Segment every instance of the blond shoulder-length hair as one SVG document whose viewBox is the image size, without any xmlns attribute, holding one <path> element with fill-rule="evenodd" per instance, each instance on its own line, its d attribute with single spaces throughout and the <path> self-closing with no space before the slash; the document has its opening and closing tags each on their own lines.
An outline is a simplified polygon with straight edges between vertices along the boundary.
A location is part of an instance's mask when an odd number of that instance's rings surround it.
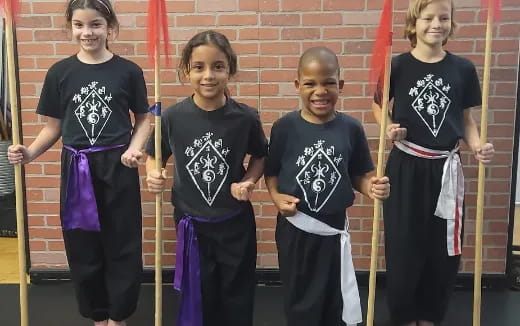
<svg viewBox="0 0 520 326">
<path fill-rule="evenodd" d="M 420 13 L 431 3 L 435 1 L 443 1 L 441 0 L 411 0 L 408 9 L 406 16 L 404 33 L 404 37 L 410 40 L 412 47 L 415 47 L 417 43 L 417 37 L 415 28 L 417 19 L 420 17 Z M 455 7 L 453 0 L 448 0 L 451 4 L 451 29 L 448 38 L 444 39 L 442 44 L 445 45 L 450 37 L 454 35 L 457 25 L 454 19 L 454 15 Z"/>
</svg>

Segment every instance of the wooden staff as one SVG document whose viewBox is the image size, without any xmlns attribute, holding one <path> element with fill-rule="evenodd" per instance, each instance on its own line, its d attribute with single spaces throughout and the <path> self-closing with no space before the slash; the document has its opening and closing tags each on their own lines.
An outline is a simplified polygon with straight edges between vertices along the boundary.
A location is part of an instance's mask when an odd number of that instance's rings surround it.
<svg viewBox="0 0 520 326">
<path fill-rule="evenodd" d="M 369 291 L 367 315 L 367 326 L 372 326 L 374 319 L 374 310 L 376 286 L 377 263 L 379 238 L 379 227 L 382 204 L 382 200 L 378 199 L 374 199 L 374 213 L 372 231 L 371 253 L 369 283 Z M 389 97 L 391 61 L 391 48 L 386 55 L 383 94 L 380 133 L 379 138 L 378 161 L 376 173 L 378 178 L 384 177 L 383 165 L 386 141 L 386 133 Z"/>
<path fill-rule="evenodd" d="M 161 175 L 163 165 L 161 145 L 162 141 L 161 136 L 161 88 L 160 71 L 161 67 L 160 62 L 160 36 L 162 31 L 164 43 L 166 59 L 168 64 L 169 52 L 168 47 L 169 41 L 167 19 L 166 4 L 164 0 L 149 0 L 148 15 L 148 27 L 147 31 L 148 41 L 148 56 L 153 59 L 154 65 L 155 91 L 155 103 L 152 112 L 154 114 L 155 130 L 154 138 L 155 142 L 155 155 L 156 169 Z M 155 247 L 155 326 L 161 326 L 162 324 L 162 239 L 163 220 L 162 211 L 162 192 L 156 194 Z"/>
<path fill-rule="evenodd" d="M 479 161 L 478 178 L 477 207 L 476 217 L 475 264 L 474 287 L 473 316 L 473 326 L 480 326 L 481 304 L 481 288 L 482 266 L 482 244 L 483 222 L 484 192 L 485 170 L 485 165 Z M 480 140 L 482 145 L 487 142 L 487 121 L 488 103 L 490 76 L 491 56 L 492 33 L 494 10 L 490 0 L 487 12 L 487 18 L 485 56 L 483 82 L 481 116 L 481 131 Z"/>
<path fill-rule="evenodd" d="M 162 231 L 163 227 L 162 210 L 162 192 L 156 194 L 156 209 L 155 242 L 155 312 L 155 326 L 162 326 Z M 156 168 L 159 173 L 162 173 L 161 124 L 161 114 L 155 114 L 155 156 Z M 155 102 L 160 103 L 161 98 L 160 87 L 161 83 L 160 78 L 160 49 L 158 45 L 155 49 Z"/>
<path fill-rule="evenodd" d="M 27 280 L 26 268 L 25 225 L 25 218 L 23 202 L 24 197 L 22 185 L 22 164 L 14 164 L 15 176 L 15 188 L 16 204 L 17 226 L 18 252 L 20 292 L 20 325 L 25 326 L 29 325 L 28 320 Z M 5 1 L 5 8 L 6 14 L 5 16 L 7 59 L 9 90 L 9 96 L 11 105 L 12 123 L 12 135 L 13 145 L 21 144 L 20 137 L 19 122 L 20 124 L 16 74 L 15 68 L 13 16 L 11 1 Z"/>
<path fill-rule="evenodd" d="M 169 42 L 167 18 L 167 12 L 165 0 L 151 0 L 155 6 L 155 17 L 153 33 L 154 49 L 153 47 L 154 65 L 155 87 L 155 102 L 157 106 L 155 114 L 155 151 L 156 169 L 161 175 L 163 167 L 162 150 L 161 111 L 161 84 L 160 73 L 161 69 L 160 60 L 160 36 L 162 30 L 163 44 L 167 66 L 169 63 Z M 162 233 L 163 225 L 162 202 L 163 197 L 161 192 L 156 194 L 156 212 L 155 255 L 155 290 L 156 294 L 155 321 L 155 326 L 162 326 L 162 258 L 163 248 Z"/>
<path fill-rule="evenodd" d="M 384 4 L 377 36 L 373 52 L 371 78 L 372 81 L 375 75 L 382 84 L 381 118 L 379 139 L 378 160 L 376 174 L 379 179 L 384 176 L 383 166 L 386 141 L 386 133 L 388 113 L 389 92 L 390 86 L 392 43 L 392 25 L 393 0 L 386 0 Z M 371 253 L 369 283 L 369 290 L 367 314 L 367 326 L 372 326 L 374 321 L 374 314 L 377 266 L 379 235 L 379 227 L 382 205 L 382 200 L 374 199 L 374 213 L 372 231 Z M 384 52 L 383 64 L 384 70 L 383 78 L 380 79 L 380 70 L 377 56 L 381 55 Z"/>
</svg>

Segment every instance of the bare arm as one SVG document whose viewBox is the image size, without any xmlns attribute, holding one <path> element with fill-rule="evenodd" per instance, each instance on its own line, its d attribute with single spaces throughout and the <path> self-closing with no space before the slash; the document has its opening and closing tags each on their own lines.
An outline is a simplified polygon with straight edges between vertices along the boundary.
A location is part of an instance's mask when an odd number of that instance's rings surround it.
<svg viewBox="0 0 520 326">
<path fill-rule="evenodd" d="M 137 150 L 141 150 L 144 146 L 150 132 L 150 123 L 147 112 L 142 114 L 135 114 L 135 122 L 132 137 L 129 148 L 133 148 Z"/>
<path fill-rule="evenodd" d="M 278 177 L 275 176 L 265 177 L 266 185 L 275 205 L 279 211 L 283 216 L 294 216 L 296 213 L 296 206 L 300 200 L 293 196 L 285 194 L 278 193 Z"/>
<path fill-rule="evenodd" d="M 142 150 L 147 139 L 148 135 L 150 131 L 150 125 L 147 112 L 142 114 L 135 114 L 135 121 L 131 140 L 128 149 L 123 153 L 121 157 L 121 161 L 125 166 L 133 168 L 137 167 L 139 162 L 143 155 Z"/>
<path fill-rule="evenodd" d="M 471 109 L 464 109 L 464 123 L 465 135 L 464 139 L 466 143 L 470 148 L 474 154 L 476 159 L 481 162 L 485 164 L 490 163 L 492 158 L 494 155 L 494 146 L 490 143 L 481 144 L 480 138 L 476 122 L 472 116 Z"/>
<path fill-rule="evenodd" d="M 388 138 L 394 141 L 398 141 L 406 138 L 407 130 L 406 128 L 401 128 L 399 124 L 393 122 L 389 115 L 387 124 L 386 133 Z M 372 110 L 377 123 L 381 126 L 382 118 L 382 109 L 376 102 L 372 102 Z M 390 115 L 390 110 L 389 113 Z"/>
<path fill-rule="evenodd" d="M 244 201 L 250 199 L 256 183 L 263 174 L 265 162 L 265 158 L 259 158 L 251 157 L 245 174 L 240 182 L 231 184 L 231 194 L 235 199 Z"/>
<path fill-rule="evenodd" d="M 465 133 L 464 140 L 469 147 L 474 153 L 480 146 L 480 138 L 478 130 L 477 125 L 472 115 L 471 109 L 465 109 L 464 112 L 464 123 Z"/>
<path fill-rule="evenodd" d="M 153 193 L 161 193 L 164 189 L 166 177 L 166 169 L 163 168 L 166 166 L 166 161 L 162 161 L 162 170 L 157 172 L 156 166 L 156 162 L 155 158 L 149 155 L 146 161 L 146 168 L 147 176 L 146 180 L 148 187 L 149 191 Z"/>
<path fill-rule="evenodd" d="M 377 102 L 372 102 L 372 109 L 374 116 L 375 119 L 378 124 L 381 125 L 382 113 L 382 109 L 379 104 L 375 103 Z"/>
<path fill-rule="evenodd" d="M 274 176 L 264 177 L 267 189 L 271 196 L 279 194 L 278 191 L 278 177 Z"/>
<path fill-rule="evenodd" d="M 244 176 L 241 181 L 242 182 L 248 181 L 256 184 L 256 183 L 260 178 L 263 174 L 265 163 L 265 158 L 259 158 L 251 157 L 249 161 L 248 167 Z"/>
<path fill-rule="evenodd" d="M 34 160 L 56 143 L 56 142 L 61 136 L 61 127 L 62 121 L 59 119 L 48 117 L 45 125 L 31 145 L 27 147 L 23 145 L 13 145 L 8 148 L 8 159 L 12 164 L 16 164 L 20 163 L 25 164 Z"/>
<path fill-rule="evenodd" d="M 148 173 L 153 171 L 157 171 L 156 166 L 156 161 L 154 157 L 150 155 L 147 156 L 146 165 L 146 172 Z M 162 168 L 165 168 L 167 162 L 163 160 L 162 164 Z"/>
<path fill-rule="evenodd" d="M 379 199 L 383 200 L 389 197 L 390 189 L 390 185 L 388 177 L 376 178 L 378 177 L 373 176 L 373 172 L 358 176 L 353 177 L 353 185 L 354 189 L 366 196 L 373 199 Z"/>
</svg>

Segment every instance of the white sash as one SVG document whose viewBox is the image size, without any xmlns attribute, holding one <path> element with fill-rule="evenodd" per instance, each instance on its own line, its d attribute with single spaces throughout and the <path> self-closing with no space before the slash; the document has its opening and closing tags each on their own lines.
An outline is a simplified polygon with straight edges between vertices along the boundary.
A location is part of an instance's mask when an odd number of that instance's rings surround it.
<svg viewBox="0 0 520 326">
<path fill-rule="evenodd" d="M 460 239 L 462 226 L 462 206 L 464 194 L 464 179 L 461 161 L 458 154 L 459 146 L 450 151 L 445 151 L 429 149 L 407 141 L 402 140 L 394 142 L 395 146 L 405 153 L 418 157 L 429 159 L 441 159 L 446 158 L 443 168 L 443 172 L 441 184 L 441 190 L 438 197 L 437 206 L 434 214 L 439 217 L 447 220 L 447 250 L 449 256 L 461 255 L 461 243 Z"/>
<path fill-rule="evenodd" d="M 352 257 L 351 250 L 350 236 L 348 232 L 348 222 L 343 230 L 336 229 L 304 213 L 297 211 L 296 215 L 286 218 L 290 223 L 300 230 L 310 233 L 323 236 L 341 235 L 340 239 L 341 263 L 340 275 L 341 283 L 341 290 L 343 301 L 343 305 L 342 320 L 349 325 L 360 323 L 362 322 L 362 315 L 359 294 Z"/>
</svg>

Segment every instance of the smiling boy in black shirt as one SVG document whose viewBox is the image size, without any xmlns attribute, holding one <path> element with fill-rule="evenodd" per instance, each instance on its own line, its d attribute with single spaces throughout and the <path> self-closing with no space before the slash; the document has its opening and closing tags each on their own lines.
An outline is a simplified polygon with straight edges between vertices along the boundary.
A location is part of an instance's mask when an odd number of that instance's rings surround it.
<svg viewBox="0 0 520 326">
<path fill-rule="evenodd" d="M 339 77 L 340 69 L 336 55 L 328 48 L 318 47 L 307 50 L 300 58 L 295 86 L 302 100 L 302 110 L 289 113 L 273 124 L 265 173 L 266 183 L 273 200 L 279 211 L 276 232 L 281 277 L 285 292 L 285 309 L 289 326 L 353 325 L 362 321 L 360 302 L 351 254 L 346 209 L 354 203 L 354 189 L 371 198 L 384 199 L 388 196 L 390 188 L 388 178 L 370 177 L 374 168 L 371 159 L 367 141 L 361 124 L 352 117 L 335 111 L 335 106 L 344 83 Z"/>
</svg>

